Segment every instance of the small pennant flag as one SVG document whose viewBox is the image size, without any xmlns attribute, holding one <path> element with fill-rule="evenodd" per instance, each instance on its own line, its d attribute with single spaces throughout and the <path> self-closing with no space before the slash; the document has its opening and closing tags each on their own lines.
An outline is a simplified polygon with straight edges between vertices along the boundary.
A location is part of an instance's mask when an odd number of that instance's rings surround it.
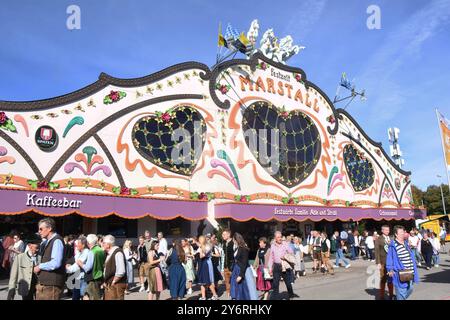
<svg viewBox="0 0 450 320">
<path fill-rule="evenodd" d="M 218 41 L 218 46 L 220 47 L 222 46 L 227 47 L 227 42 L 226 42 L 224 37 L 222 33 L 221 27 L 221 23 L 219 23 Z"/>
</svg>

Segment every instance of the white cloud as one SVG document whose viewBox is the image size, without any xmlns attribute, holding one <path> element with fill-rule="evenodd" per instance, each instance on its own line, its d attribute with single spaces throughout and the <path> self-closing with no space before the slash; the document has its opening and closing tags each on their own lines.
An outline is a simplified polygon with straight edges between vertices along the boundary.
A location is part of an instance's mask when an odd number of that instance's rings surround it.
<svg viewBox="0 0 450 320">
<path fill-rule="evenodd" d="M 299 2 L 299 9 L 295 11 L 289 21 L 288 21 L 284 30 L 282 36 L 289 34 L 299 34 L 304 39 L 306 36 L 312 29 L 320 17 L 326 4 L 327 0 L 307 0 Z"/>
</svg>

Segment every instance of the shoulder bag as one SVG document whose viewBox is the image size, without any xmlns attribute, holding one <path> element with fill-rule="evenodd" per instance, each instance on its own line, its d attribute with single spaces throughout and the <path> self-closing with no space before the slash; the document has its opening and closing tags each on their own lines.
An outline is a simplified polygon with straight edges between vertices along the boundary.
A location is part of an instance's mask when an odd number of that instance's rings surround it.
<svg viewBox="0 0 450 320">
<path fill-rule="evenodd" d="M 399 271 L 399 276 L 400 282 L 402 282 L 404 283 L 412 281 L 414 278 L 414 270 L 410 269 L 406 269 L 406 270 Z"/>
</svg>

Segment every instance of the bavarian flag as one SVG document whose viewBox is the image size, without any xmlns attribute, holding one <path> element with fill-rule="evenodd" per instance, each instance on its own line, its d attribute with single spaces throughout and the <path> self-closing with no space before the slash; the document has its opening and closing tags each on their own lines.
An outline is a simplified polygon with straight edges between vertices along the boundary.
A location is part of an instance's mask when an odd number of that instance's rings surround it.
<svg viewBox="0 0 450 320">
<path fill-rule="evenodd" d="M 245 54 L 247 51 L 250 44 L 250 42 L 244 34 L 243 32 L 242 32 L 237 39 L 233 42 L 233 46 L 240 52 Z"/>
<path fill-rule="evenodd" d="M 442 144 L 444 156 L 444 160 L 446 164 L 447 170 L 450 170 L 450 121 L 445 118 L 441 113 L 436 110 L 437 115 L 439 123 L 440 130 L 441 132 Z"/>
</svg>

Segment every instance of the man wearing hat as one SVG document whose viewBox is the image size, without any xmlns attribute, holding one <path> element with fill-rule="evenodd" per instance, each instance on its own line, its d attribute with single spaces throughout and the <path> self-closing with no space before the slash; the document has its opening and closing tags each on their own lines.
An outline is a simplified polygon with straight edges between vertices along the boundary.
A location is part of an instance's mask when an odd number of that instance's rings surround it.
<svg viewBox="0 0 450 320">
<path fill-rule="evenodd" d="M 17 289 L 18 294 L 22 296 L 23 300 L 34 300 L 36 292 L 37 276 L 33 271 L 34 267 L 40 263 L 38 253 L 41 240 L 38 236 L 28 240 L 27 249 L 24 253 L 19 254 L 15 259 L 12 266 L 10 276 L 7 300 L 13 300 Z"/>
</svg>

